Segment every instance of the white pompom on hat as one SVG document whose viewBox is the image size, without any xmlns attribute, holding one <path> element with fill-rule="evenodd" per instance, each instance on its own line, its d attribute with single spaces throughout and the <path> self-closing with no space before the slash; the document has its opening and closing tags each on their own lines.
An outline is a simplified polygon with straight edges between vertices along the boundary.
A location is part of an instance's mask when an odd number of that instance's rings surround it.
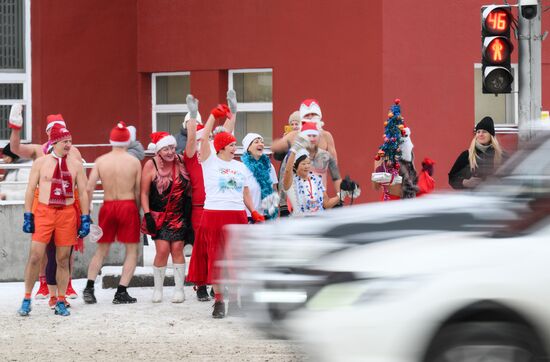
<svg viewBox="0 0 550 362">
<path fill-rule="evenodd" d="M 124 122 L 118 122 L 116 126 L 111 130 L 110 135 L 109 141 L 112 146 L 119 147 L 126 147 L 130 144 L 131 140 L 131 136 L 130 132 L 126 126 Z"/>
<path fill-rule="evenodd" d="M 255 133 L 249 133 L 243 138 L 242 142 L 243 148 L 243 152 L 247 152 L 249 148 L 253 141 L 259 138 L 260 139 L 263 141 L 263 137 L 259 134 Z"/>
</svg>

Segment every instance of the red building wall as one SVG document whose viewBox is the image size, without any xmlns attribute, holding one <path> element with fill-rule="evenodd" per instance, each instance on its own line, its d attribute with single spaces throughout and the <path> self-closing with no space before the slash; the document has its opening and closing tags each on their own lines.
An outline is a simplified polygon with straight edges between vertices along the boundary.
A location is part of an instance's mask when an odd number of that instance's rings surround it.
<svg viewBox="0 0 550 362">
<path fill-rule="evenodd" d="M 46 115 L 54 113 L 61 113 L 73 134 L 73 143 L 107 143 L 110 130 L 118 120 L 138 120 L 138 89 L 136 24 L 137 18 L 135 0 L 102 0 L 94 1 L 42 0 L 32 2 L 31 9 L 32 79 L 33 113 L 33 142 L 44 142 L 48 139 L 45 133 Z M 90 161 L 105 149 L 93 152 L 89 149 L 81 149 L 85 158 Z"/>
<path fill-rule="evenodd" d="M 105 143 L 115 119 L 135 120 L 140 140 L 146 145 L 151 127 L 151 72 L 191 71 L 191 90 L 201 101 L 201 113 L 206 114 L 217 102 L 225 101 L 228 69 L 273 68 L 273 97 L 274 137 L 281 133 L 289 115 L 303 99 L 313 97 L 320 101 L 326 128 L 335 136 L 342 175 L 349 174 L 360 182 L 366 192 L 361 201 L 374 201 L 380 196 L 369 190 L 373 156 L 382 140 L 383 122 L 393 98 L 401 97 L 403 113 L 412 130 L 418 165 L 426 154 L 436 160 L 436 181 L 439 188 L 447 187 L 447 173 L 459 152 L 469 145 L 474 123 L 474 63 L 480 63 L 480 8 L 485 1 L 477 0 L 449 1 L 428 0 L 421 2 L 402 0 L 341 1 L 336 3 L 328 0 L 274 1 L 244 0 L 129 0 L 82 2 L 63 0 L 40 0 L 32 3 L 33 111 L 33 141 L 45 141 L 45 116 L 50 113 L 63 113 L 78 143 Z M 545 92 L 547 62 L 543 62 L 543 105 L 550 101 Z M 106 150 L 102 149 L 84 155 L 91 159 Z M 506 136 L 505 144 L 514 147 L 514 137 Z M 548 48 L 543 46 L 543 59 L 548 59 Z"/>
</svg>

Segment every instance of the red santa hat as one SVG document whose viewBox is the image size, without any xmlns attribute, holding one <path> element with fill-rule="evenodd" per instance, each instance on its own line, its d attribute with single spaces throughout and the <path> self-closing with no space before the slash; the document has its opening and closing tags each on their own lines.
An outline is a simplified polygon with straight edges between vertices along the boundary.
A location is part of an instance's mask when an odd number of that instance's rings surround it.
<svg viewBox="0 0 550 362">
<path fill-rule="evenodd" d="M 311 114 L 315 114 L 320 118 L 322 118 L 322 114 L 320 106 L 318 101 L 314 99 L 306 99 L 301 103 L 299 111 L 300 113 L 300 118 L 303 120 L 306 115 Z"/>
<path fill-rule="evenodd" d="M 66 127 L 66 123 L 65 123 L 63 118 L 61 114 L 53 114 L 47 116 L 47 121 L 46 132 L 50 131 L 55 124 L 58 124 L 64 126 L 62 127 Z"/>
<path fill-rule="evenodd" d="M 320 131 L 318 127 L 318 123 L 314 122 L 303 122 L 302 125 L 300 135 L 304 136 L 305 137 L 309 135 L 314 135 L 319 136 L 320 132 Z"/>
<path fill-rule="evenodd" d="M 131 140 L 131 136 L 130 132 L 126 126 L 124 122 L 118 122 L 118 124 L 111 130 L 110 137 L 109 141 L 112 146 L 122 147 L 126 147 L 130 144 Z"/>
<path fill-rule="evenodd" d="M 50 137 L 50 141 L 53 145 L 54 144 L 61 141 L 72 138 L 71 134 L 67 128 L 66 129 L 64 125 L 57 123 L 58 124 L 54 124 L 51 128 Z"/>
<path fill-rule="evenodd" d="M 166 132 L 156 132 L 152 133 L 150 137 L 151 137 L 152 143 L 149 144 L 148 149 L 152 150 L 156 153 L 157 153 L 163 148 L 171 145 L 175 146 L 177 145 L 177 141 L 176 140 L 173 136 Z"/>
<path fill-rule="evenodd" d="M 219 132 L 214 138 L 214 147 L 216 151 L 217 152 L 218 152 L 223 149 L 228 145 L 234 142 L 236 142 L 236 139 L 231 133 L 227 132 Z"/>
</svg>

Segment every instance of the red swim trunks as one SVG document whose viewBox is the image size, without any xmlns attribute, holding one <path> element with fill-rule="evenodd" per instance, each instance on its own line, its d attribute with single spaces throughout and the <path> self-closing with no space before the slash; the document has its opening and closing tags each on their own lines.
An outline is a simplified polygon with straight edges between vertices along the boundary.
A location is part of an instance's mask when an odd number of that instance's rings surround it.
<svg viewBox="0 0 550 362">
<path fill-rule="evenodd" d="M 103 231 L 103 236 L 97 243 L 111 243 L 116 240 L 122 243 L 138 243 L 140 239 L 140 228 L 139 211 L 134 200 L 114 200 L 112 201 L 105 201 L 99 212 L 99 225 Z"/>
</svg>

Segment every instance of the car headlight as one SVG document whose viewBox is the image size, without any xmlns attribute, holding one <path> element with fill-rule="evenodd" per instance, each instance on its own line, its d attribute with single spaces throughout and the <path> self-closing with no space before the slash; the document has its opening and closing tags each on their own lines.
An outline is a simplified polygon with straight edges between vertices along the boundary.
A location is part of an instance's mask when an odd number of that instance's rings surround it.
<svg viewBox="0 0 550 362">
<path fill-rule="evenodd" d="M 307 303 L 306 308 L 312 310 L 321 310 L 346 307 L 359 304 L 369 303 L 382 298 L 393 298 L 401 293 L 413 290 L 420 284 L 423 278 L 417 277 L 403 277 L 397 278 L 374 278 L 334 284 L 329 285 L 322 289 Z"/>
</svg>

